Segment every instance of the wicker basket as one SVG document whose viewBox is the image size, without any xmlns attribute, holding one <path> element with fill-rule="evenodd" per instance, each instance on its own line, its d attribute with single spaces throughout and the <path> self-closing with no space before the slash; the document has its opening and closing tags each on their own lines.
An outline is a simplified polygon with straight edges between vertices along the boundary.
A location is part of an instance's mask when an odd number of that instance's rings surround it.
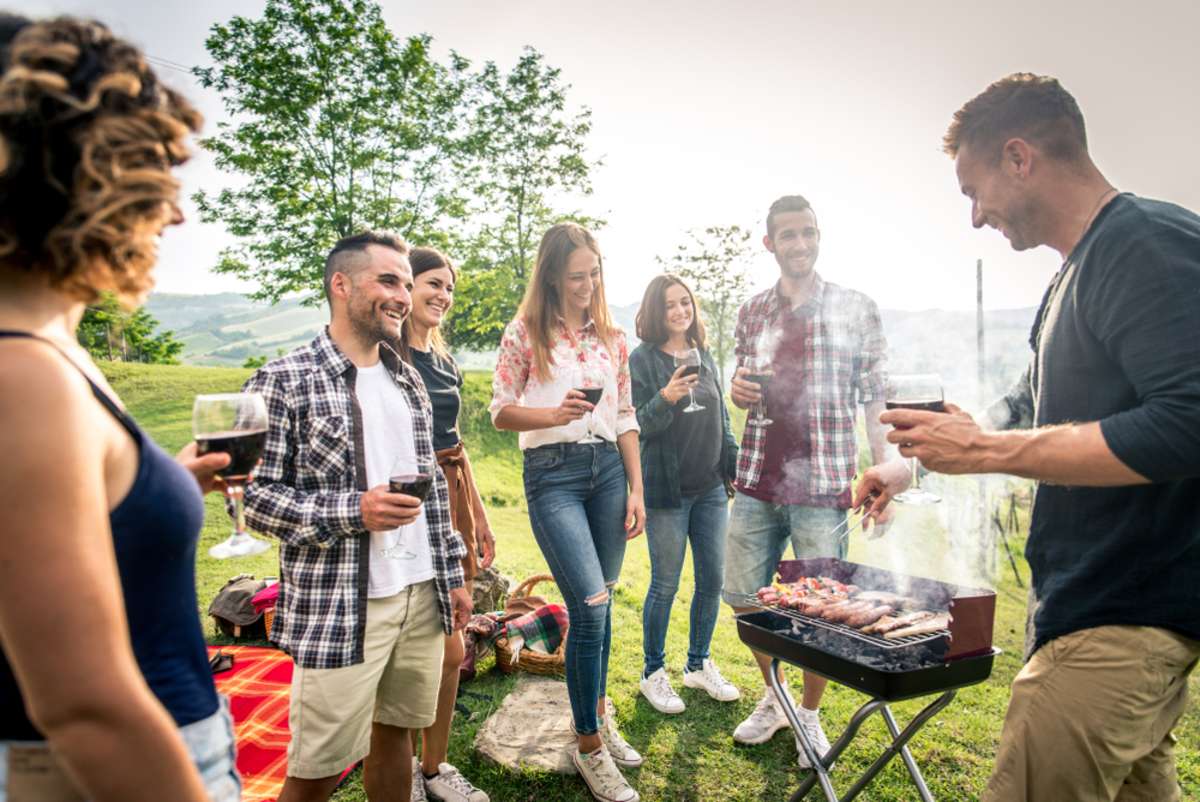
<svg viewBox="0 0 1200 802">
<path fill-rule="evenodd" d="M 542 675 L 565 675 L 565 646 L 568 633 L 564 633 L 563 638 L 555 652 L 551 654 L 544 654 L 528 648 L 522 649 L 515 664 L 512 659 L 512 651 L 507 637 L 503 636 L 498 637 L 495 642 L 496 665 L 504 673 L 514 673 L 519 670 Z M 548 574 L 539 574 L 528 578 L 523 582 L 510 594 L 510 598 L 520 598 L 528 596 L 535 585 L 543 581 L 553 582 L 553 577 Z"/>
<path fill-rule="evenodd" d="M 273 606 L 263 611 L 263 621 L 267 640 L 271 639 L 272 628 L 275 616 L 275 609 Z"/>
</svg>

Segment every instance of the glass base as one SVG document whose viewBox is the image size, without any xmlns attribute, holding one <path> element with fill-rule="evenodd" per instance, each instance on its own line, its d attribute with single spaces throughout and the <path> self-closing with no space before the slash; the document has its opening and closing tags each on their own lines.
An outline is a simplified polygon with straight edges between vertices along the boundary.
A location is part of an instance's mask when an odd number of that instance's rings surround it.
<svg viewBox="0 0 1200 802">
<path fill-rule="evenodd" d="M 249 556 L 260 554 L 270 549 L 271 544 L 267 541 L 256 538 L 244 533 L 235 533 L 226 540 L 211 547 L 208 552 L 213 557 L 219 559 L 226 559 L 234 557 Z"/>
<path fill-rule="evenodd" d="M 773 420 L 765 417 L 753 417 L 748 420 L 758 426 L 767 426 L 773 424 Z"/>
<path fill-rule="evenodd" d="M 916 506 L 936 504 L 942 501 L 941 497 L 935 494 L 918 487 L 919 488 L 911 488 L 895 496 L 892 500 L 898 503 Z"/>
<path fill-rule="evenodd" d="M 689 413 L 706 409 L 703 405 L 699 405 L 693 401 L 693 402 L 683 409 L 682 412 Z"/>
</svg>

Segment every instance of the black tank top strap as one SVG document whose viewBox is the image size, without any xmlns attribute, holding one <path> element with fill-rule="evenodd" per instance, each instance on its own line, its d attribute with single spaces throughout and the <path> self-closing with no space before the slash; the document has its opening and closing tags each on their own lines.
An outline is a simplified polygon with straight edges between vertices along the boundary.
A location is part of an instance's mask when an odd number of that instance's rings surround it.
<svg viewBox="0 0 1200 802">
<path fill-rule="evenodd" d="M 21 338 L 38 340 L 48 345 L 58 352 L 73 367 L 80 373 L 88 384 L 94 397 L 103 406 L 117 419 L 136 441 L 140 442 L 141 438 L 140 430 L 129 415 L 101 388 L 97 385 L 85 371 L 77 364 L 53 341 L 30 332 L 0 329 L 0 338 Z"/>
</svg>

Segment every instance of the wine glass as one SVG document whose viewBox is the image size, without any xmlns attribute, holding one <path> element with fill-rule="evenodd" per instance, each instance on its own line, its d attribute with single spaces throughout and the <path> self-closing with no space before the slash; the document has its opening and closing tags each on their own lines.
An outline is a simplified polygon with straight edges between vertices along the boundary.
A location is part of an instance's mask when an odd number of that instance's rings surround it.
<svg viewBox="0 0 1200 802">
<path fill-rule="evenodd" d="M 234 505 L 234 532 L 229 538 L 209 549 L 209 554 L 218 559 L 259 554 L 271 548 L 269 543 L 246 533 L 243 501 L 245 485 L 250 481 L 264 449 L 268 431 L 268 419 L 265 401 L 259 393 L 196 395 L 193 410 L 193 429 L 199 455 L 218 452 L 228 453 L 231 458 L 230 464 L 217 473 L 223 480 L 225 493 Z"/>
<path fill-rule="evenodd" d="M 759 426 L 768 426 L 774 422 L 766 416 L 767 396 L 769 386 L 774 373 L 771 363 L 767 361 L 756 361 L 751 364 L 749 372 L 741 377 L 746 381 L 758 384 L 762 398 L 755 406 L 755 414 L 750 420 Z"/>
<path fill-rule="evenodd" d="M 575 389 L 582 393 L 587 401 L 594 407 L 601 400 L 604 390 L 604 375 L 596 370 L 589 370 L 584 366 L 580 366 L 576 373 Z M 589 411 L 585 416 L 586 420 L 587 433 L 585 437 L 579 440 L 580 443 L 600 443 L 605 441 L 595 435 L 592 430 L 593 416 L 593 411 Z"/>
<path fill-rule="evenodd" d="M 423 504 L 434 482 L 437 465 L 434 460 L 413 455 L 402 455 L 395 460 L 389 473 L 389 490 L 393 493 L 400 493 L 417 498 Z M 381 551 L 383 556 L 394 559 L 410 560 L 416 558 L 417 554 L 404 543 L 405 533 L 402 528 L 393 542 Z"/>
<path fill-rule="evenodd" d="M 677 369 L 683 365 L 684 369 L 683 376 L 699 376 L 701 372 L 701 359 L 699 349 L 691 348 L 674 352 L 674 365 Z M 705 407 L 696 403 L 693 388 L 689 387 L 688 391 L 690 404 L 681 411 L 688 413 L 704 410 Z"/>
<path fill-rule="evenodd" d="M 937 374 L 904 374 L 890 377 L 887 386 L 886 409 L 909 409 L 936 412 L 945 412 L 942 380 Z M 912 482 L 909 489 L 895 496 L 894 500 L 899 503 L 914 505 L 927 505 L 937 503 L 942 500 L 940 496 L 920 487 L 919 462 L 916 458 L 912 458 Z"/>
</svg>

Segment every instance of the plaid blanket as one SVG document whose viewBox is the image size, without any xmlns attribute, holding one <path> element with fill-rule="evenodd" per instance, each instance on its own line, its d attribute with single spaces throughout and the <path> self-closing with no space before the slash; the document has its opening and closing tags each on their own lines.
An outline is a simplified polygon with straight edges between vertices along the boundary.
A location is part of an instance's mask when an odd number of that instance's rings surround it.
<svg viewBox="0 0 1200 802">
<path fill-rule="evenodd" d="M 505 631 L 513 656 L 512 661 L 516 662 L 522 648 L 529 648 L 541 653 L 548 654 L 554 653 L 565 638 L 568 627 L 568 616 L 564 606 L 557 604 L 547 604 L 532 612 L 513 619 L 505 624 Z"/>
</svg>

